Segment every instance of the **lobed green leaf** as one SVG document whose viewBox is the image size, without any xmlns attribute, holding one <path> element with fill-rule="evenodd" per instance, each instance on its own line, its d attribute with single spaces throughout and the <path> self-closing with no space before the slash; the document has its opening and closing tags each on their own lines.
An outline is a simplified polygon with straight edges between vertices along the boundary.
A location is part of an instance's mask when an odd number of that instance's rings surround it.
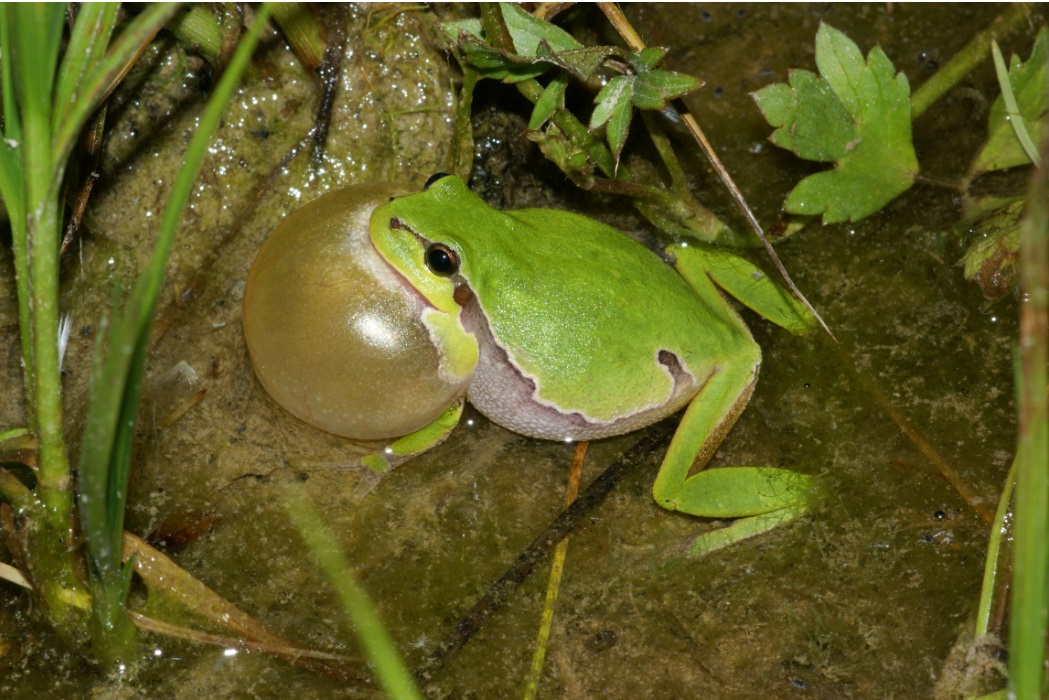
<svg viewBox="0 0 1049 700">
<path fill-rule="evenodd" d="M 807 177 L 794 188 L 783 207 L 791 214 L 822 215 L 825 223 L 861 219 L 879 210 L 912 185 L 919 167 L 912 143 L 908 81 L 902 73 L 898 74 L 882 49 L 874 47 L 865 61 L 856 43 L 825 23 L 816 34 L 816 61 L 821 77 L 807 71 L 792 71 L 789 85 L 771 85 L 753 95 L 770 125 L 777 127 L 770 140 L 808 160 L 835 163 L 836 168 Z"/>
<path fill-rule="evenodd" d="M 770 85 L 753 95 L 769 124 L 778 127 L 769 138 L 775 145 L 793 152 L 801 158 L 819 162 L 832 162 L 845 158 L 849 146 L 857 137 L 855 123 L 829 84 L 810 71 L 796 70 L 790 72 L 789 84 Z"/>
</svg>

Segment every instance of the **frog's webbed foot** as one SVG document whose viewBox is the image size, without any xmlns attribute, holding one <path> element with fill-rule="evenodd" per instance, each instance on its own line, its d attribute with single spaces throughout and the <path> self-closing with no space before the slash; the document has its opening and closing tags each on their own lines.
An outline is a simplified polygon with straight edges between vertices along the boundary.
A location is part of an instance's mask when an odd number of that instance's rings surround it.
<svg viewBox="0 0 1049 700">
<path fill-rule="evenodd" d="M 814 477 L 787 470 L 764 467 L 729 467 L 702 471 L 688 478 L 671 502 L 663 503 L 665 507 L 698 516 L 723 519 L 736 518 L 730 525 L 704 533 L 693 541 L 687 551 L 687 556 L 699 556 L 771 530 L 807 514 L 818 496 L 819 488 Z"/>
<path fill-rule="evenodd" d="M 693 473 L 694 465 L 705 465 L 746 405 L 756 382 L 760 353 L 753 341 L 741 343 L 730 357 L 714 368 L 684 414 L 659 471 L 653 489 L 654 500 L 667 509 L 704 517 L 721 518 L 739 518 L 731 526 L 702 535 L 692 546 L 688 554 L 696 556 L 764 532 L 794 519 L 807 512 L 819 489 L 813 477 L 785 470 L 761 467 L 734 467 L 705 470 Z"/>
</svg>

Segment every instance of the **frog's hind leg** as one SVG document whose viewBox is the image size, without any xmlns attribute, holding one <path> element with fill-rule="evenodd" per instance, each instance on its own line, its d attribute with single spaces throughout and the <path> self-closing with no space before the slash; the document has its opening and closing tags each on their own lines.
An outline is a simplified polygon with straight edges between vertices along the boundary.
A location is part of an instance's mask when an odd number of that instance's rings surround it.
<svg viewBox="0 0 1049 700">
<path fill-rule="evenodd" d="M 731 362 L 716 367 L 687 409 L 671 443 L 653 487 L 656 502 L 668 509 L 710 518 L 739 518 L 731 526 L 702 535 L 690 548 L 689 554 L 700 554 L 764 532 L 806 513 L 816 486 L 811 477 L 784 470 L 761 467 L 735 467 L 704 470 L 692 474 L 693 468 L 705 466 L 748 402 L 756 383 L 759 357 L 752 362 Z"/>
</svg>

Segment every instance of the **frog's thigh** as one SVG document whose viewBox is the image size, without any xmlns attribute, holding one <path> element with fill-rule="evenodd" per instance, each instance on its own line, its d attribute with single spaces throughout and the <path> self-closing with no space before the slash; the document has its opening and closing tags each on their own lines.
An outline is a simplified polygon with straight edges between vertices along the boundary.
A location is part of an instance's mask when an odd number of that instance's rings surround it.
<svg viewBox="0 0 1049 700">
<path fill-rule="evenodd" d="M 694 464 L 705 466 L 746 405 L 752 393 L 757 379 L 758 363 L 756 358 L 754 362 L 728 362 L 716 367 L 688 407 L 673 438 L 655 481 L 653 492 L 655 500 L 665 508 L 701 515 L 708 513 L 697 513 L 690 501 L 700 483 L 690 484 L 705 472 L 689 477 L 689 473 Z"/>
</svg>

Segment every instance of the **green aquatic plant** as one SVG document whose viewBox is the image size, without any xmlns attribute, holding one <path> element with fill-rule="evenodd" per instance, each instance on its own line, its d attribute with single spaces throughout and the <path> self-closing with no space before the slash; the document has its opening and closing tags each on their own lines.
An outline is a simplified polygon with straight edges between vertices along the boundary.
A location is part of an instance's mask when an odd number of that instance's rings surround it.
<svg viewBox="0 0 1049 700">
<path fill-rule="evenodd" d="M 753 96 L 770 125 L 776 127 L 769 140 L 809 161 L 834 163 L 834 168 L 808 176 L 795 186 L 783 206 L 788 213 L 823 217 L 824 224 L 865 218 L 912 186 L 919 167 L 912 142 L 908 80 L 904 74 L 896 73 L 890 59 L 876 46 L 865 60 L 856 43 L 839 31 L 825 24 L 817 32 L 815 57 L 821 75 L 804 70 L 791 71 L 789 85 L 780 83 L 760 89 Z"/>
<path fill-rule="evenodd" d="M 88 4 L 79 9 L 62 52 L 65 5 L 29 4 L 0 7 L 0 39 L 4 108 L 4 140 L 0 147 L 0 190 L 10 215 L 15 258 L 29 434 L 35 438 L 32 483 L 23 483 L 8 471 L 0 472 L 0 493 L 5 499 L 3 524 L 27 579 L 59 633 L 75 641 L 89 633 L 101 659 L 129 659 L 134 652 L 134 628 L 125 606 L 133 562 L 122 563 L 123 521 L 140 392 L 152 318 L 178 222 L 202 162 L 210 138 L 248 62 L 269 10 L 263 8 L 219 83 L 189 147 L 164 214 L 151 261 L 135 284 L 126 305 L 101 322 L 93 363 L 86 426 L 81 440 L 78 480 L 73 479 L 62 420 L 58 279 L 65 171 L 80 131 L 177 7 L 170 4 L 153 5 L 128 20 L 117 35 L 119 8 L 116 4 Z M 86 562 L 74 541 L 78 532 L 83 534 Z M 86 588 L 79 573 L 87 571 Z M 25 437 L 17 430 L 11 439 Z"/>
<path fill-rule="evenodd" d="M 0 42 L 5 135 L 0 148 L 0 190 L 10 216 L 17 285 L 28 426 L 37 443 L 33 485 L 23 485 L 9 474 L 3 479 L 4 494 L 16 510 L 4 519 L 16 543 L 27 576 L 57 629 L 68 637 L 80 637 L 85 629 L 84 609 L 94 600 L 77 575 L 79 565 L 74 539 L 74 487 L 63 429 L 60 372 L 58 278 L 65 172 L 81 129 L 174 10 L 171 6 L 155 5 L 129 21 L 114 40 L 118 6 L 104 4 L 84 6 L 73 23 L 65 53 L 61 52 L 66 7 L 55 4 L 5 5 L 0 13 Z M 100 592 L 97 579 L 92 592 Z"/>
</svg>

